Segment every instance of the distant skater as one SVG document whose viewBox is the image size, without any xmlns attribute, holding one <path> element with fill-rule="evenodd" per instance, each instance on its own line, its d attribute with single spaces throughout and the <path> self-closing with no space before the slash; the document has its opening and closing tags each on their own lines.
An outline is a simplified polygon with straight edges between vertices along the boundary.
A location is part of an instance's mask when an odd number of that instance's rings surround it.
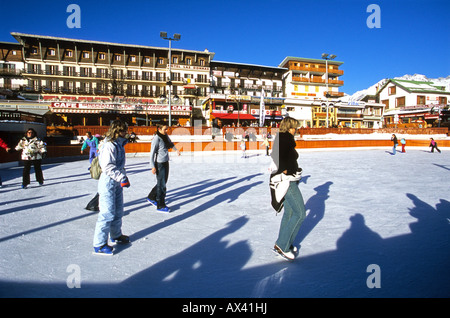
<svg viewBox="0 0 450 318">
<path fill-rule="evenodd" d="M 432 138 L 430 138 L 430 143 L 429 147 L 431 147 L 431 151 L 433 154 L 434 150 L 435 148 L 440 154 L 441 152 L 437 145 L 436 141 Z"/>
<path fill-rule="evenodd" d="M 98 144 L 98 139 L 94 136 L 92 136 L 91 132 L 87 132 L 86 135 L 86 139 L 83 144 L 81 150 L 81 154 L 83 154 L 84 148 L 85 150 L 88 146 L 90 148 L 89 153 L 89 162 L 92 163 L 92 160 L 97 156 Z"/>
<path fill-rule="evenodd" d="M 34 167 L 36 180 L 42 186 L 44 183 L 44 179 L 42 170 L 41 165 L 42 160 L 45 155 L 47 151 L 45 143 L 38 137 L 36 132 L 33 128 L 29 128 L 26 133 L 24 137 L 20 140 L 18 144 L 14 149 L 18 151 L 22 150 L 21 158 L 23 162 L 24 166 L 22 178 L 22 188 L 25 190 L 30 183 L 30 173 L 31 165 L 35 166 Z"/>
<path fill-rule="evenodd" d="M 265 147 L 266 151 L 266 156 L 269 156 L 270 144 L 267 136 L 266 135 L 262 144 Z"/>
<path fill-rule="evenodd" d="M 8 147 L 8 146 L 0 137 L 0 147 L 5 149 L 6 152 L 9 152 L 10 151 L 10 147 Z M 2 187 L 2 183 L 1 174 L 0 177 L 0 188 Z"/>
<path fill-rule="evenodd" d="M 240 158 L 247 158 L 246 153 L 246 144 L 244 140 L 242 140 L 240 144 L 240 147 L 242 151 L 242 157 Z"/>
<path fill-rule="evenodd" d="M 392 134 L 391 141 L 393 141 L 393 149 L 392 154 L 395 155 L 396 153 L 396 148 L 398 144 L 398 140 L 395 134 Z"/>
<path fill-rule="evenodd" d="M 402 149 L 402 153 L 406 153 L 405 147 L 406 145 L 406 140 L 405 138 L 401 138 L 400 142 L 401 144 Z"/>
</svg>

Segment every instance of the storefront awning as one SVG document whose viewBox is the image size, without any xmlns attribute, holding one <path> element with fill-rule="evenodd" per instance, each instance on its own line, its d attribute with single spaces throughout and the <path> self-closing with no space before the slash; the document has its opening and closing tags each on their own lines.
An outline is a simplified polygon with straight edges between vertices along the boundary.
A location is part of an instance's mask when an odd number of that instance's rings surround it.
<svg viewBox="0 0 450 318">
<path fill-rule="evenodd" d="M 238 120 L 236 119 L 243 120 L 255 120 L 257 119 L 253 116 L 249 114 L 244 114 L 226 113 L 212 113 L 212 116 L 216 118 L 227 120 Z M 239 118 L 238 116 L 239 114 Z"/>
</svg>

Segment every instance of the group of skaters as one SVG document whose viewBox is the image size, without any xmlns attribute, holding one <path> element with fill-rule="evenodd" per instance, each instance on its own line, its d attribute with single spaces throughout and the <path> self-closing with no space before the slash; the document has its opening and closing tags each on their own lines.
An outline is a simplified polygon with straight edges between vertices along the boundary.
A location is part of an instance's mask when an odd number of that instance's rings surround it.
<svg viewBox="0 0 450 318">
<path fill-rule="evenodd" d="M 124 147 L 127 142 L 127 124 L 117 119 L 111 125 L 99 150 L 95 140 L 88 136 L 92 151 L 98 156 L 100 166 L 102 170 L 98 185 L 99 203 L 99 211 L 94 233 L 93 245 L 95 254 L 104 255 L 112 255 L 114 247 L 109 242 L 120 244 L 130 244 L 130 237 L 122 233 L 122 219 L 124 211 L 123 188 L 130 188 L 130 181 L 127 176 L 125 168 L 126 155 Z M 280 131 L 275 138 L 272 154 L 273 167 L 270 183 L 273 208 L 279 213 L 284 207 L 284 212 L 277 239 L 273 248 L 275 252 L 288 260 L 294 260 L 298 251 L 293 242 L 306 215 L 306 211 L 302 195 L 298 186 L 301 175 L 301 169 L 297 164 L 298 155 L 294 137 L 300 122 L 291 118 L 285 118 L 280 125 Z M 160 123 L 151 144 L 150 157 L 150 165 L 151 171 L 156 177 L 156 184 L 147 196 L 147 201 L 160 212 L 170 212 L 170 208 L 166 206 L 165 200 L 169 173 L 169 149 L 174 149 L 180 156 L 180 152 L 167 134 L 168 126 Z"/>
<path fill-rule="evenodd" d="M 130 244 L 130 237 L 122 233 L 122 221 L 124 210 L 123 188 L 129 188 L 131 184 L 125 168 L 126 155 L 124 146 L 129 142 L 128 125 L 120 120 L 115 120 L 111 124 L 101 144 L 89 131 L 82 146 L 81 153 L 89 146 L 89 158 L 90 164 L 96 156 L 102 170 L 98 183 L 97 203 L 98 217 L 95 225 L 93 242 L 94 254 L 103 255 L 112 255 L 114 247 L 109 242 L 120 244 Z M 294 137 L 299 126 L 299 122 L 295 119 L 287 117 L 280 122 L 279 131 L 274 139 L 272 151 L 270 155 L 272 163 L 269 183 L 272 207 L 278 213 L 284 210 L 278 233 L 273 250 L 279 255 L 290 261 L 294 260 L 298 253 L 298 248 L 293 243 L 306 216 L 305 204 L 299 187 L 302 171 L 298 164 L 298 154 Z M 168 127 L 165 123 L 157 125 L 157 131 L 151 143 L 150 158 L 150 170 L 156 177 L 156 184 L 147 196 L 147 201 L 160 212 L 170 212 L 170 208 L 165 203 L 169 173 L 169 149 L 174 149 L 180 156 L 180 152 L 167 134 Z M 44 181 L 41 168 L 41 162 L 47 150 L 43 141 L 39 138 L 33 129 L 28 129 L 25 135 L 20 141 L 14 150 L 21 150 L 24 163 L 22 188 L 26 188 L 29 183 L 29 172 L 32 163 L 35 168 L 37 181 L 42 185 Z M 430 141 L 431 152 L 440 151 L 432 137 Z M 399 141 L 394 133 L 391 139 L 394 143 L 394 155 Z M 12 150 L 1 140 L 0 145 L 7 151 Z M 266 155 L 269 155 L 269 143 L 266 142 Z M 406 151 L 403 142 L 402 152 Z"/>
<path fill-rule="evenodd" d="M 396 135 L 392 133 L 391 140 L 393 142 L 392 155 L 395 155 L 396 153 L 396 149 L 398 145 L 398 139 Z M 433 153 L 435 149 L 440 153 L 441 153 L 441 151 L 438 147 L 437 142 L 433 139 L 435 138 L 430 138 L 430 142 L 429 147 L 431 148 L 431 152 Z M 400 142 L 402 148 L 401 152 L 404 153 L 406 153 L 405 146 L 406 148 L 406 139 L 401 137 Z"/>
</svg>

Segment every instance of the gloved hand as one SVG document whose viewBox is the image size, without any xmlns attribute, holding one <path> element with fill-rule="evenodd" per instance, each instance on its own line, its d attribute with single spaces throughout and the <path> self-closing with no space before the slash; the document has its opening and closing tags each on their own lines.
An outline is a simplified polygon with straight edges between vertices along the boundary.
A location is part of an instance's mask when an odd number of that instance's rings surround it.
<svg viewBox="0 0 450 318">
<path fill-rule="evenodd" d="M 125 187 L 127 188 L 130 187 L 130 183 L 128 178 L 126 176 L 120 183 L 120 184 L 122 188 Z"/>
</svg>

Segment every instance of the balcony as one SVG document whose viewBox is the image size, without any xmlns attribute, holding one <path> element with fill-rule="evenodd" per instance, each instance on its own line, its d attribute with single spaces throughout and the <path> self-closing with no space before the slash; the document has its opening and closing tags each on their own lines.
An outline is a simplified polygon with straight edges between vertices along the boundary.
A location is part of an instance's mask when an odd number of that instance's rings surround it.
<svg viewBox="0 0 450 318">
<path fill-rule="evenodd" d="M 343 92 L 342 92 L 325 91 L 324 94 L 325 97 L 342 97 L 346 94 Z"/>
<path fill-rule="evenodd" d="M 322 84 L 326 85 L 327 83 L 327 81 L 326 80 L 319 77 L 311 77 L 313 78 L 307 77 L 303 77 L 293 76 L 292 79 L 293 82 L 307 83 L 318 84 Z M 330 85 L 342 86 L 344 83 L 344 81 L 339 80 L 335 80 L 329 79 L 328 82 L 329 86 Z"/>
<path fill-rule="evenodd" d="M 298 66 L 290 65 L 290 70 L 299 71 L 307 73 L 308 72 L 312 73 L 325 74 L 327 71 L 327 69 L 324 67 L 301 66 Z M 328 72 L 330 74 L 344 75 L 344 71 L 342 70 L 332 69 L 328 69 Z"/>
</svg>

